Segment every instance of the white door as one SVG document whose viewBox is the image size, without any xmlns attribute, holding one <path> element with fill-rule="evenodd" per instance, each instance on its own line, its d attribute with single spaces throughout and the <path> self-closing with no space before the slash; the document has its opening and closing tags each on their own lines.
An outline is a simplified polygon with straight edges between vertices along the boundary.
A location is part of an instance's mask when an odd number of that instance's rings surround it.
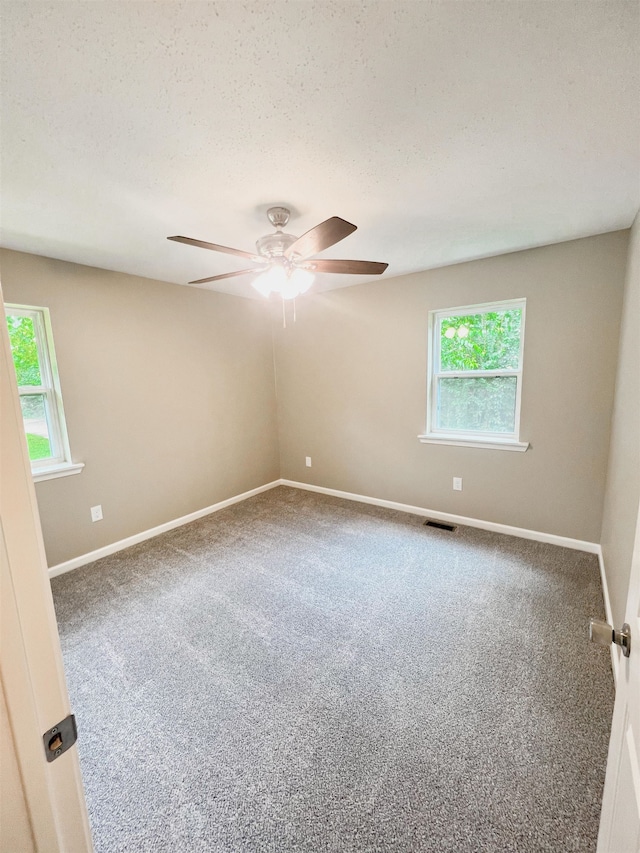
<svg viewBox="0 0 640 853">
<path fill-rule="evenodd" d="M 90 853 L 92 845 L 76 746 L 72 746 L 52 761 L 47 760 L 42 736 L 70 714 L 70 708 L 37 508 L 0 289 L 0 524 L 0 558 L 1 580 L 0 611 L 0 671 L 2 726 L 0 777 L 2 793 L 0 829 L 0 850 L 12 853 Z"/>
<path fill-rule="evenodd" d="M 625 621 L 630 626 L 631 644 L 629 657 L 619 657 L 617 686 L 597 851 L 601 853 L 640 853 L 640 515 L 639 511 L 633 554 Z"/>
</svg>

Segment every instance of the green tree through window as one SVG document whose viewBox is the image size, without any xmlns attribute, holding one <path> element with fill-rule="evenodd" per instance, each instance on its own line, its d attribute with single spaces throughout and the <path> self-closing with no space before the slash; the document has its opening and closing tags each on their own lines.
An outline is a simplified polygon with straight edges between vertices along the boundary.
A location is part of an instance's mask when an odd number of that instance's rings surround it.
<svg viewBox="0 0 640 853">
<path fill-rule="evenodd" d="M 427 434 L 437 438 L 455 437 L 471 441 L 489 437 L 517 440 L 522 370 L 522 345 L 524 326 L 524 299 L 510 302 L 431 312 L 430 330 L 431 370 Z"/>
<path fill-rule="evenodd" d="M 6 315 L 12 354 L 18 385 L 21 389 L 30 388 L 39 388 L 43 386 L 34 322 L 34 318 L 29 316 Z M 51 443 L 49 439 L 45 405 L 42 394 L 21 394 L 20 398 L 29 456 L 32 461 L 51 458 L 52 454 Z"/>
<path fill-rule="evenodd" d="M 442 318 L 441 327 L 441 352 L 440 361 L 442 370 L 478 370 L 517 369 L 519 364 L 522 310 L 498 311 Z"/>
<path fill-rule="evenodd" d="M 74 467 L 71 462 L 60 390 L 55 369 L 55 358 L 48 309 L 28 306 L 6 305 L 6 310 L 8 330 L 29 454 L 33 472 L 45 477 L 45 468 Z"/>
</svg>

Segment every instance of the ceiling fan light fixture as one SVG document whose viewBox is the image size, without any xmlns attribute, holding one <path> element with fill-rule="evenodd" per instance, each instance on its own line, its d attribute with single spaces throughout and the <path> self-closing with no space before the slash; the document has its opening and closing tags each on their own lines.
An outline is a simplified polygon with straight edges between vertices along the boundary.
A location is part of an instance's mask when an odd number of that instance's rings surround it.
<svg viewBox="0 0 640 853">
<path fill-rule="evenodd" d="M 296 290 L 296 295 L 305 293 L 313 283 L 315 278 L 314 274 L 309 271 L 301 269 L 295 269 L 290 276 L 290 281 L 294 286 Z"/>
<path fill-rule="evenodd" d="M 266 298 L 273 292 L 281 295 L 283 299 L 293 299 L 308 290 L 314 280 L 314 275 L 306 270 L 299 269 L 287 270 L 281 264 L 276 264 L 255 278 L 251 285 Z"/>
<path fill-rule="evenodd" d="M 252 286 L 263 296 L 267 299 L 271 291 L 270 283 L 266 280 L 266 273 L 259 275 L 252 283 Z"/>
<path fill-rule="evenodd" d="M 286 280 L 286 274 L 281 265 L 274 265 L 258 276 L 253 280 L 252 285 L 255 289 L 265 297 L 269 296 L 271 292 L 279 292 L 282 288 L 283 284 Z"/>
</svg>

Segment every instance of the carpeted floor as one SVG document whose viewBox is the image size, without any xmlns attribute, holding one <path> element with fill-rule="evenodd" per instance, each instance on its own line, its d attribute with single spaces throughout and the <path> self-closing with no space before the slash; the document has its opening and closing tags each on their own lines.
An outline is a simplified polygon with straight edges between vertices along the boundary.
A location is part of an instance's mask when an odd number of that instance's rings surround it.
<svg viewBox="0 0 640 853">
<path fill-rule="evenodd" d="M 235 851 L 425 851 L 459 853 L 594 851 L 614 695 L 608 650 L 588 645 L 588 616 L 605 616 L 596 556 L 464 527 L 452 533 L 427 528 L 414 516 L 281 487 L 52 580 L 71 697 L 79 728 L 78 744 L 97 853 Z"/>
</svg>

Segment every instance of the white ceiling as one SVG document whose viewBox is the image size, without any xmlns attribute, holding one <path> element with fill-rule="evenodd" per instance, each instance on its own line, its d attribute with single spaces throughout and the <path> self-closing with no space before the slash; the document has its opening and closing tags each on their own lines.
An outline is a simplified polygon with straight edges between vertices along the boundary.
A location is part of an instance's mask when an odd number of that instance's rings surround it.
<svg viewBox="0 0 640 853">
<path fill-rule="evenodd" d="M 639 3 L 613 0 L 542 2 L 478 0 L 357 2 L 353 0 L 226 2 L 4 2 L 2 6 L 2 246 L 177 283 L 246 267 L 242 259 L 166 241 L 167 235 L 180 234 L 253 251 L 255 239 L 272 230 L 264 214 L 270 204 L 286 204 L 296 213 L 286 230 L 298 235 L 333 214 L 357 224 L 359 230 L 322 256 L 389 261 L 385 277 L 630 226 L 639 206 Z M 216 289 L 254 296 L 248 276 L 222 281 Z M 317 290 L 363 282 L 364 277 L 321 275 Z"/>
</svg>

